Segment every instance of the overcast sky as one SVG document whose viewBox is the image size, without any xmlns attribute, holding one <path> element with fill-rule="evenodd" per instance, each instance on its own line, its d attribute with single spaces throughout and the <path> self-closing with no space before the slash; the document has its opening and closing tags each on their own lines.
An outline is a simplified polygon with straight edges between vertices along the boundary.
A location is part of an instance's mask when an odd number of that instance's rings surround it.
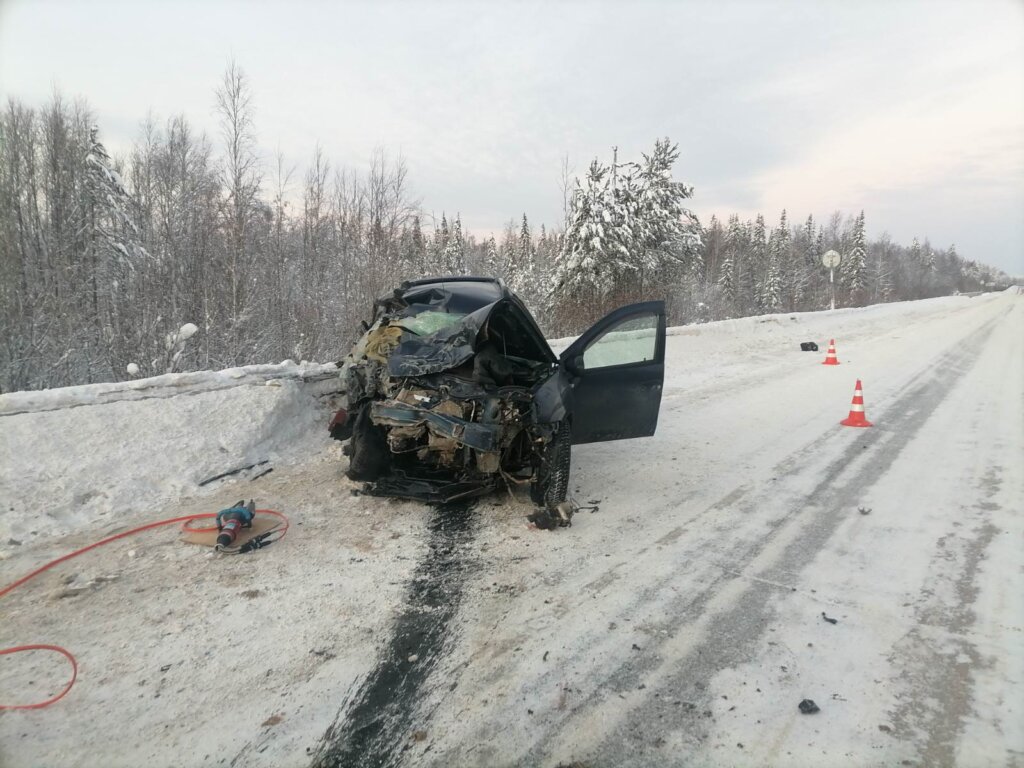
<svg viewBox="0 0 1024 768">
<path fill-rule="evenodd" d="M 764 213 L 770 225 L 785 207 L 792 221 L 864 210 L 871 238 L 887 231 L 899 243 L 916 236 L 1019 275 L 1024 273 L 1024 0 L 849 2 L 806 1 L 601 3 L 285 2 L 0 0 L 0 93 L 40 106 L 54 90 L 89 101 L 109 148 L 123 152 L 138 135 L 138 125 L 150 109 L 159 120 L 179 113 L 217 140 L 214 89 L 232 55 L 252 81 L 260 152 L 269 165 L 278 148 L 301 174 L 317 141 L 335 165 L 363 168 L 375 146 L 406 156 L 415 193 L 429 213 L 460 213 L 466 228 L 482 236 L 525 211 L 534 225 L 561 218 L 560 167 L 564 155 L 580 174 L 596 154 L 609 161 L 614 144 L 621 159 L 633 159 L 664 135 L 681 145 L 675 178 L 696 186 L 693 207 L 703 217 Z"/>
</svg>

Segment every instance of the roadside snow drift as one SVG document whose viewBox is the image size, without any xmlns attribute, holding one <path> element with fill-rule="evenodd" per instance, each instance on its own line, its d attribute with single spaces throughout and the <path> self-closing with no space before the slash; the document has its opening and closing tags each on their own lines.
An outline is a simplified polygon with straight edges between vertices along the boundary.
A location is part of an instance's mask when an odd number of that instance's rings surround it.
<svg viewBox="0 0 1024 768">
<path fill-rule="evenodd" d="M 154 508 L 180 495 L 195 493 L 200 483 L 217 475 L 261 462 L 253 471 L 261 471 L 280 461 L 287 461 L 328 439 L 324 414 L 315 397 L 337 379 L 335 366 L 285 363 L 230 369 L 225 371 L 167 375 L 121 383 L 90 385 L 35 392 L 18 392 L 0 396 L 0 541 L 68 533 L 122 514 Z"/>
</svg>

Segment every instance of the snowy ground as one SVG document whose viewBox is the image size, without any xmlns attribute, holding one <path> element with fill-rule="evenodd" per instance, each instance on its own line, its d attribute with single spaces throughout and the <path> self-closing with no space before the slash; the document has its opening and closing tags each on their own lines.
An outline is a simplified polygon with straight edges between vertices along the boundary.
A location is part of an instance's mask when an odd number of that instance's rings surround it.
<svg viewBox="0 0 1024 768">
<path fill-rule="evenodd" d="M 285 377 L 276 387 L 241 376 L 239 386 L 181 383 L 173 397 L 80 402 L 60 390 L 26 405 L 0 395 L 0 585 L 52 558 L 123 528 L 164 517 L 217 509 L 245 496 L 290 515 L 294 525 L 283 543 L 234 559 L 181 543 L 165 528 L 107 546 L 49 572 L 0 600 L 0 646 L 51 642 L 71 649 L 81 665 L 78 683 L 65 699 L 42 711 L 0 712 L 0 766 L 273 766 L 388 765 L 420 766 L 877 765 L 1024 765 L 1024 568 L 1024 296 L 1010 292 L 820 313 L 762 317 L 670 330 L 667 379 L 656 437 L 575 448 L 572 485 L 579 502 L 599 504 L 567 530 L 541 533 L 524 525 L 525 503 L 496 496 L 461 512 L 353 495 L 337 445 L 324 438 L 325 406 L 302 376 Z M 0 657 L 0 703 L 44 698 L 67 679 L 59 656 L 34 653 Z M 873 429 L 840 428 L 859 377 Z M 257 470 L 198 487 L 199 479 L 264 458 L 275 471 L 253 480 Z M 820 366 L 828 338 L 836 337 L 840 367 Z M 803 716 L 796 704 L 812 698 L 822 711 Z M 797 351 L 805 339 L 823 345 L 819 354 Z"/>
</svg>

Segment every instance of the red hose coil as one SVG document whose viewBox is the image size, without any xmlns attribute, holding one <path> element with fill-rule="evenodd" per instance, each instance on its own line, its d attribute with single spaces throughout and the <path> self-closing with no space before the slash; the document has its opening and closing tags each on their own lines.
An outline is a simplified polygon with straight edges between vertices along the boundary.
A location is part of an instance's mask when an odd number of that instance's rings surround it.
<svg viewBox="0 0 1024 768">
<path fill-rule="evenodd" d="M 190 521 L 217 517 L 215 513 L 200 513 L 198 514 L 176 517 L 154 522 L 107 537 L 49 562 L 38 568 L 4 588 L 0 592 L 0 599 L 40 574 L 60 564 L 98 547 L 129 536 L 155 528 L 181 522 L 182 530 L 195 532 L 215 529 L 211 527 L 193 528 L 188 525 Z M 62 698 L 70 691 L 76 680 L 78 669 L 76 660 L 70 652 L 59 646 L 44 644 L 32 644 L 0 649 L 0 656 L 35 650 L 45 650 L 61 654 L 69 660 L 72 666 L 72 678 L 60 693 L 42 702 L 29 704 L 9 705 L 0 703 L 0 710 L 40 709 L 49 706 Z M 258 509 L 255 513 L 276 516 L 283 521 L 279 539 L 284 537 L 290 525 L 287 517 L 279 512 L 267 509 Z"/>
</svg>

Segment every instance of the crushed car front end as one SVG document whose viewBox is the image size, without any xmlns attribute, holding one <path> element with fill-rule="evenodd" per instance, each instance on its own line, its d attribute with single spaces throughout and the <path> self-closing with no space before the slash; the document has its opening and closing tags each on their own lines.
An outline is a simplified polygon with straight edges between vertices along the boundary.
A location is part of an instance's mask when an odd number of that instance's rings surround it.
<svg viewBox="0 0 1024 768">
<path fill-rule="evenodd" d="M 331 428 L 333 436 L 347 440 L 348 477 L 365 483 L 367 493 L 442 502 L 483 494 L 501 486 L 532 485 L 536 493 L 548 450 L 566 416 L 565 402 L 569 391 L 553 354 L 529 312 L 501 281 L 481 278 L 437 278 L 406 283 L 374 304 L 374 320 L 343 363 L 342 374 L 348 417 Z"/>
</svg>

